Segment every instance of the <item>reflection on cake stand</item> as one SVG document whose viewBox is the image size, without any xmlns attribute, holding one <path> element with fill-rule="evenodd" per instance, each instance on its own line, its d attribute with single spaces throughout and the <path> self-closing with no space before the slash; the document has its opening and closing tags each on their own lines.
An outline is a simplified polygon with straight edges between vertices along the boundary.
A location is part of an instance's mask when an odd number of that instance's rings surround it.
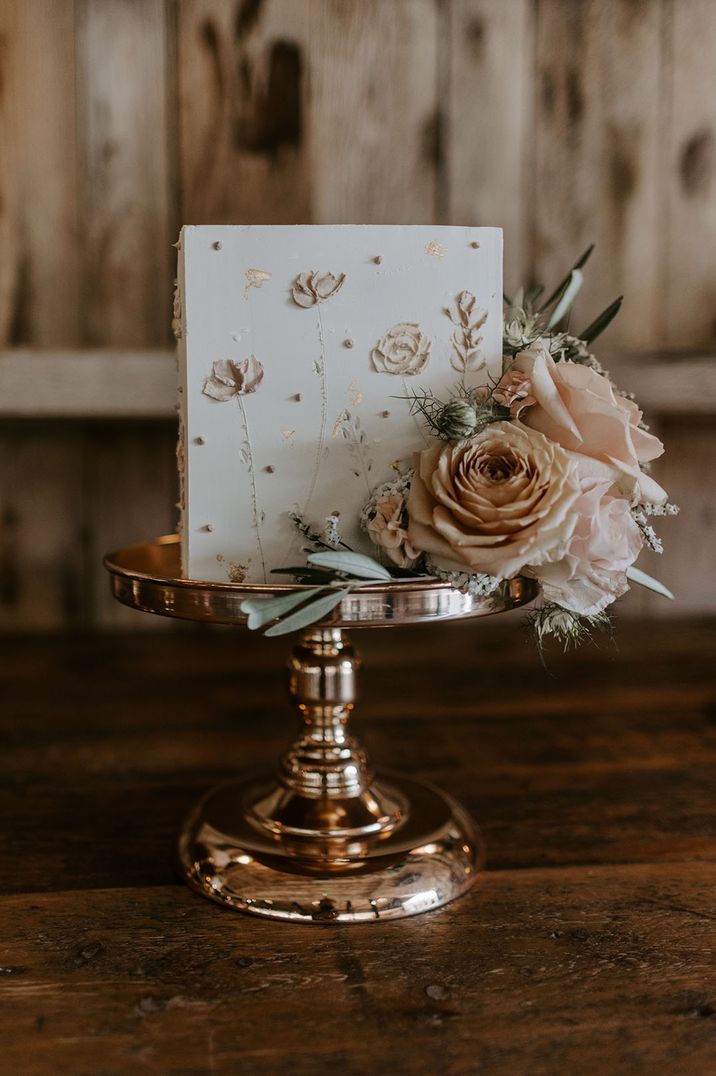
<svg viewBox="0 0 716 1076">
<path fill-rule="evenodd" d="M 511 580 L 489 598 L 474 598 L 443 583 L 416 582 L 369 585 L 349 594 L 327 619 L 301 632 L 289 658 L 288 692 L 302 722 L 299 734 L 280 761 L 277 774 L 247 773 L 211 791 L 190 813 L 179 839 L 180 862 L 187 880 L 200 893 L 231 908 L 270 919 L 306 923 L 378 921 L 406 917 L 441 906 L 469 889 L 485 861 L 482 841 L 474 821 L 447 793 L 406 776 L 374 770 L 347 726 L 355 701 L 359 660 L 346 633 L 351 628 L 387 627 L 480 617 L 524 605 L 535 597 L 538 586 L 528 578 Z M 297 587 L 206 582 L 181 579 L 178 536 L 172 535 L 121 550 L 106 557 L 114 595 L 123 604 L 146 612 L 202 622 L 245 625 L 240 603 L 248 596 L 279 594 Z"/>
</svg>

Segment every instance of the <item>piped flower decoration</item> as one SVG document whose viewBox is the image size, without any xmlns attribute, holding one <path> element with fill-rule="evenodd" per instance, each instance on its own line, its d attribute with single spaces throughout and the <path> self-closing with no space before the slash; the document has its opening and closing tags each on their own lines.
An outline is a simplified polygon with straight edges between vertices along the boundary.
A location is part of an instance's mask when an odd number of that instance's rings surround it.
<svg viewBox="0 0 716 1076">
<path fill-rule="evenodd" d="M 482 337 L 481 331 L 487 319 L 487 313 L 478 307 L 476 298 L 471 292 L 464 290 L 457 297 L 456 301 L 447 308 L 446 313 L 456 328 L 452 335 L 453 354 L 450 358 L 451 365 L 459 374 L 482 369 L 486 361 L 481 352 Z"/>
<path fill-rule="evenodd" d="M 403 322 L 395 325 L 379 340 L 371 352 L 371 361 L 376 371 L 394 375 L 415 375 L 420 373 L 428 363 L 430 355 L 431 341 L 417 323 Z"/>
<path fill-rule="evenodd" d="M 253 356 L 239 362 L 228 359 L 221 359 L 213 362 L 211 375 L 205 379 L 202 392 L 211 399 L 222 402 L 255 392 L 264 377 L 264 368 L 261 362 Z"/>
<path fill-rule="evenodd" d="M 293 283 L 292 292 L 293 301 L 300 307 L 308 308 L 327 300 L 338 292 L 344 284 L 346 277 L 346 273 L 341 273 L 337 276 L 330 272 L 303 272 L 298 275 Z"/>
</svg>

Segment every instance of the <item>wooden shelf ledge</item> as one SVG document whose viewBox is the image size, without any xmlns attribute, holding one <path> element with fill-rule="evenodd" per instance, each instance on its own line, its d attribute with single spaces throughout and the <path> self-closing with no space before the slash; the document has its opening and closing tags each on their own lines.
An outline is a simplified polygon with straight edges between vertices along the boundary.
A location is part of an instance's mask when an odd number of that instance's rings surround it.
<svg viewBox="0 0 716 1076">
<path fill-rule="evenodd" d="M 33 349 L 0 350 L 0 418 L 171 418 L 175 417 L 176 381 L 174 352 L 170 349 L 125 350 L 105 349 L 72 350 Z M 716 354 L 681 354 L 607 355 L 603 360 L 623 388 L 635 391 L 643 410 L 656 414 L 692 413 L 706 415 L 716 413 Z"/>
</svg>

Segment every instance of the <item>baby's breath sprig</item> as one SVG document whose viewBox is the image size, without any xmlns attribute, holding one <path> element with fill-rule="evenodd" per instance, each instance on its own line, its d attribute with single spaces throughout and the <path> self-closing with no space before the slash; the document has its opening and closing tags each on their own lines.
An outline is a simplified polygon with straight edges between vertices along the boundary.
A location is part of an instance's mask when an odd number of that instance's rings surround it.
<svg viewBox="0 0 716 1076">
<path fill-rule="evenodd" d="M 659 554 L 663 553 L 663 543 L 654 530 L 653 526 L 649 522 L 649 517 L 656 517 L 675 516 L 679 514 L 679 506 L 670 502 L 664 505 L 642 504 L 632 508 L 632 517 L 641 530 L 645 543 L 649 549 Z"/>
<path fill-rule="evenodd" d="M 288 513 L 289 519 L 297 530 L 306 540 L 319 549 L 329 550 L 336 548 L 336 544 L 346 550 L 351 551 L 351 547 L 345 544 L 340 538 L 337 528 L 337 520 L 333 517 L 326 517 L 326 528 L 323 535 L 314 530 L 303 518 L 298 511 L 293 510 Z M 331 521 L 335 521 L 335 530 L 331 530 Z"/>
<path fill-rule="evenodd" d="M 504 583 L 500 578 L 488 575 L 484 573 L 441 569 L 428 556 L 425 563 L 426 570 L 429 574 L 442 582 L 448 582 L 456 589 L 463 593 L 476 597 L 487 597 L 492 594 Z"/>
</svg>

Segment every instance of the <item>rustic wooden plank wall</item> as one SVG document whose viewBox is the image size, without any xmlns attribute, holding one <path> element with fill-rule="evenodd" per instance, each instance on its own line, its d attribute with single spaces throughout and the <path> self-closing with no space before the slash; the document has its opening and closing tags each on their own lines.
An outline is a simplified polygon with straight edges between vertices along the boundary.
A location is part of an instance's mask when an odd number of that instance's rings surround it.
<svg viewBox="0 0 716 1076">
<path fill-rule="evenodd" d="M 551 280 L 592 239 L 598 244 L 575 316 L 578 323 L 622 291 L 628 299 L 605 344 L 611 351 L 715 354 L 716 348 L 716 96 L 716 21 L 713 0 L 3 0 L 0 17 L 0 349 L 108 347 L 148 352 L 169 343 L 173 241 L 179 222 L 426 222 L 499 224 L 505 229 L 507 286 L 538 276 Z M 97 559 L 105 548 L 172 526 L 176 496 L 171 422 L 93 421 L 70 408 L 74 420 L 5 420 L 0 426 L 0 626 L 38 630 L 91 624 L 156 626 L 110 603 Z M 671 451 L 660 470 L 685 514 L 663 526 L 668 552 L 653 568 L 680 593 L 675 607 L 641 596 L 630 608 L 655 614 L 716 608 L 716 578 L 711 551 L 716 533 L 716 507 L 704 477 L 716 450 L 716 430 L 696 387 L 679 395 L 685 405 L 659 423 Z M 47 399 L 46 386 L 35 386 L 29 359 L 27 401 Z M 688 412 L 691 397 L 701 413 L 696 423 Z"/>
</svg>

